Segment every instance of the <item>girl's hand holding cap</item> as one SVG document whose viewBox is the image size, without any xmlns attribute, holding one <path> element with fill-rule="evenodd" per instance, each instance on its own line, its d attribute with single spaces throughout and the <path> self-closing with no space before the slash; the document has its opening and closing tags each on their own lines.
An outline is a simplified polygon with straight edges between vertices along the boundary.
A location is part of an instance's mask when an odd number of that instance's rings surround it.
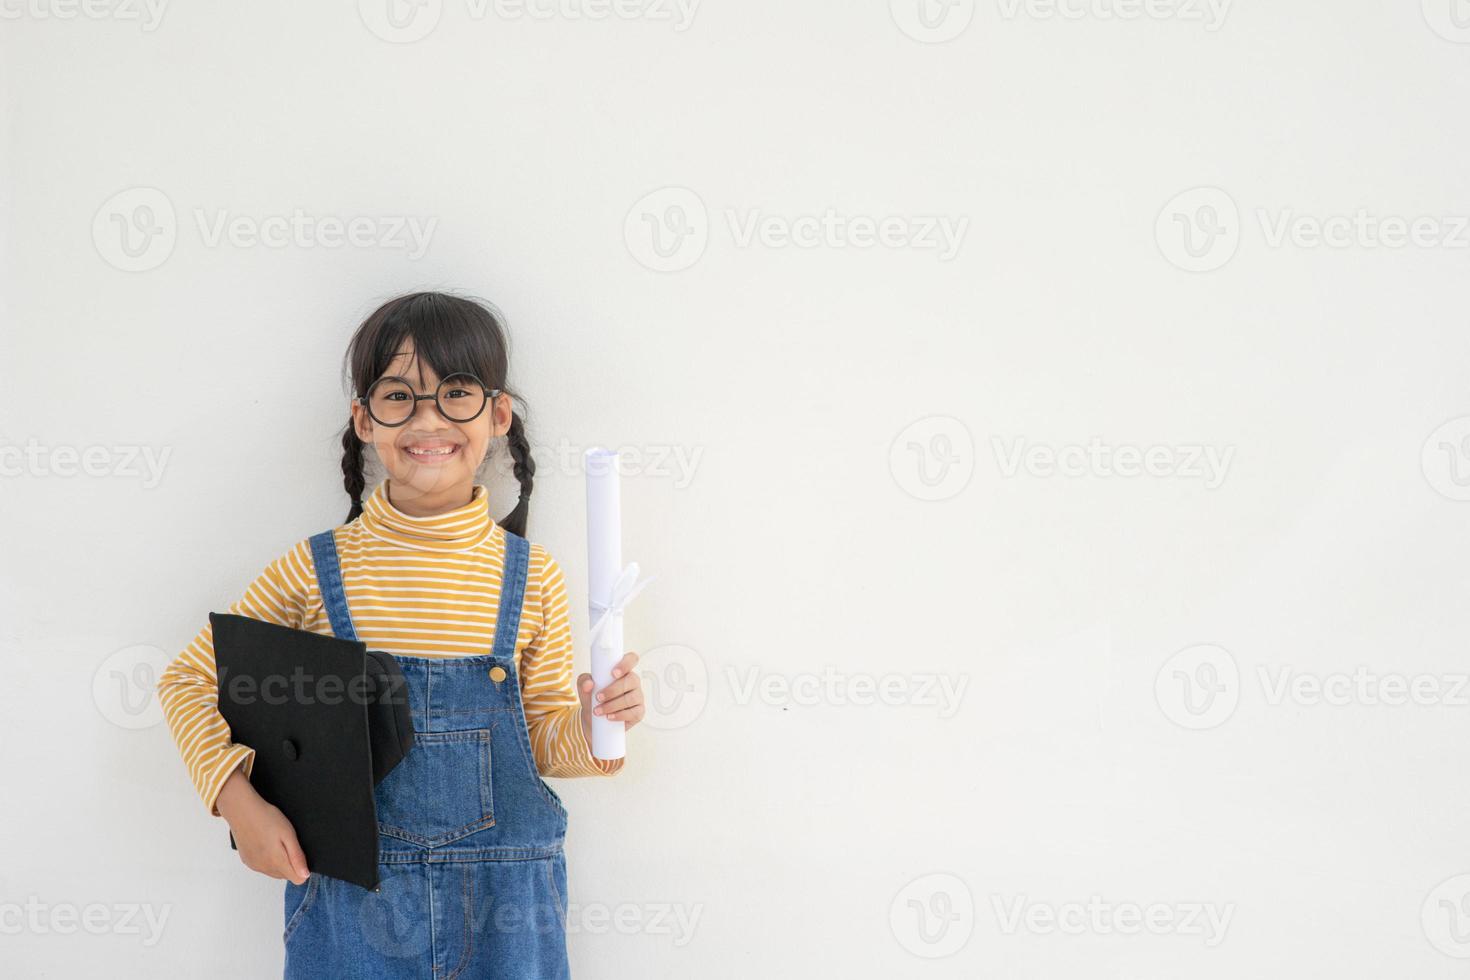
<svg viewBox="0 0 1470 980">
<path fill-rule="evenodd" d="M 231 776 L 219 797 L 218 809 L 229 824 L 242 862 L 250 869 L 274 878 L 289 880 L 298 885 L 304 884 L 309 876 L 306 860 L 293 827 L 285 815 L 256 792 L 242 772 L 238 771 Z"/>
</svg>

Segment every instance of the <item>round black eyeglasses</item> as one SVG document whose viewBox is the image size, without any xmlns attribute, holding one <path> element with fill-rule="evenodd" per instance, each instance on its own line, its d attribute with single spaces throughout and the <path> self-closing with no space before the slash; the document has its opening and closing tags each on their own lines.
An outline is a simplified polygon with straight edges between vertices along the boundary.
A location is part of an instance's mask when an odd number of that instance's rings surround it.
<svg viewBox="0 0 1470 980">
<path fill-rule="evenodd" d="M 482 413 L 488 401 L 501 394 L 503 390 L 486 387 L 474 374 L 458 373 L 444 378 L 432 394 L 418 394 L 407 379 L 397 376 L 384 376 L 376 380 L 364 395 L 357 399 L 377 424 L 390 427 L 404 424 L 412 417 L 420 400 L 432 399 L 442 416 L 449 421 L 460 423 L 472 421 Z"/>
</svg>

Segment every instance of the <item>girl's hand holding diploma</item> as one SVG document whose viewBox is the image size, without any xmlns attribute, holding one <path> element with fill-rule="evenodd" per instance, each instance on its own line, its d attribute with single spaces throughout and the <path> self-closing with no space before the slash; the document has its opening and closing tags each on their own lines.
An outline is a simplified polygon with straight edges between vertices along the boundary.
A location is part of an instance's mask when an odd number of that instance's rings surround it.
<svg viewBox="0 0 1470 980">
<path fill-rule="evenodd" d="M 640 677 L 633 669 L 639 658 L 635 652 L 629 650 L 612 669 L 613 681 L 593 698 L 594 680 L 589 672 L 579 675 L 577 686 L 582 708 L 583 733 L 591 745 L 591 720 L 594 713 L 611 721 L 623 721 L 626 728 L 632 728 L 645 716 L 644 698 Z"/>
</svg>

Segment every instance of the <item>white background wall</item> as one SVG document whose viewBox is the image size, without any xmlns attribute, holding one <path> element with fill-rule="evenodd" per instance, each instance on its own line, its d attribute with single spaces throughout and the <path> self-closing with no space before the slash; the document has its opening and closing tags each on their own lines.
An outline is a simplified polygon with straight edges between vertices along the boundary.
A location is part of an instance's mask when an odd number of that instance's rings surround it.
<svg viewBox="0 0 1470 980">
<path fill-rule="evenodd" d="M 346 515 L 334 436 L 345 416 L 340 361 L 351 330 L 380 300 L 412 288 L 453 288 L 492 299 L 507 315 L 541 464 L 531 526 L 584 600 L 582 482 L 556 448 L 624 447 L 627 554 L 659 577 L 629 619 L 655 705 L 619 778 L 558 783 L 569 804 L 573 969 L 578 977 L 1453 977 L 1470 951 L 1470 784 L 1465 777 L 1470 348 L 1465 299 L 1470 210 L 1470 12 L 1462 1 L 1250 3 L 1007 0 L 916 2 L 699 2 L 689 22 L 653 0 L 626 0 L 623 18 L 588 0 L 523 5 L 427 0 L 390 22 L 384 2 L 122 5 L 0 0 L 4 124 L 0 440 L 4 587 L 0 599 L 0 971 L 10 976 L 271 976 L 280 970 L 280 883 L 247 873 L 195 796 L 150 694 L 157 671 L 272 558 Z M 281 246 L 249 237 L 298 211 L 313 222 L 367 220 L 371 243 L 329 247 L 330 227 Z M 433 225 L 421 256 L 377 235 L 408 218 Z M 783 246 L 782 231 L 831 214 L 815 247 Z M 924 232 L 936 217 L 963 231 L 946 251 Z M 888 245 L 862 237 L 884 218 Z"/>
</svg>

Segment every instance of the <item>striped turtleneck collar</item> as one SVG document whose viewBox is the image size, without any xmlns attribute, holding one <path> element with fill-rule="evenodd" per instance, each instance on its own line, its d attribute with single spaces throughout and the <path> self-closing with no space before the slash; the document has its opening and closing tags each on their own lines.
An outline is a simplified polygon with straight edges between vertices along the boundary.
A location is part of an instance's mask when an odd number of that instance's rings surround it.
<svg viewBox="0 0 1470 980">
<path fill-rule="evenodd" d="M 464 505 L 440 514 L 418 517 L 406 514 L 394 507 L 389 498 L 391 480 L 384 478 L 364 502 L 360 522 L 371 534 L 386 541 L 406 547 L 428 550 L 460 551 L 472 548 L 483 542 L 493 531 L 495 524 L 489 514 L 487 486 L 474 484 L 471 500 Z"/>
</svg>

